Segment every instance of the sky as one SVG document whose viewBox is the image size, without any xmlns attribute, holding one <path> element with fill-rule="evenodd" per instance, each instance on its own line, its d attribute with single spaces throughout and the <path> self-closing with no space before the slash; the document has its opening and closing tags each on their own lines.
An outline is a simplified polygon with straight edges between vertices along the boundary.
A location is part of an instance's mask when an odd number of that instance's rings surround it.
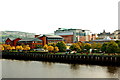
<svg viewBox="0 0 120 80">
<path fill-rule="evenodd" d="M 94 33 L 98 33 L 103 32 L 103 28 L 104 30 L 105 28 L 106 32 L 112 32 L 118 29 L 118 1 L 120 0 L 0 0 L 0 31 L 7 31 L 5 30 L 14 31 L 20 31 L 34 33 L 39 34 L 52 33 L 59 28 L 68 28 L 85 29 L 89 30 Z"/>
</svg>

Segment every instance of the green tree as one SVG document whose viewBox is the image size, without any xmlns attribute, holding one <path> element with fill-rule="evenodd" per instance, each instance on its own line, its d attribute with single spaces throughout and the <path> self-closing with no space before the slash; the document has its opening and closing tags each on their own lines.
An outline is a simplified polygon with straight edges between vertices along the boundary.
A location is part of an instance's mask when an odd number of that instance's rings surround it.
<svg viewBox="0 0 120 80">
<path fill-rule="evenodd" d="M 82 50 L 78 44 L 79 43 L 73 43 L 70 47 L 71 50 L 74 50 L 78 52 L 82 52 L 80 51 Z"/>
<path fill-rule="evenodd" d="M 106 48 L 108 49 L 106 49 L 108 53 L 115 53 L 118 49 L 119 48 L 117 43 L 113 41 L 112 41 L 108 43 Z"/>
<path fill-rule="evenodd" d="M 61 41 L 56 44 L 56 45 L 59 49 L 60 52 L 65 52 L 67 48 L 65 42 L 63 41 Z"/>
<path fill-rule="evenodd" d="M 107 52 L 107 43 L 108 45 L 107 41 L 105 44 L 104 42 L 101 48 L 102 53 L 103 52 Z"/>
<path fill-rule="evenodd" d="M 58 47 L 54 47 L 54 51 L 53 49 L 54 53 L 55 53 L 59 51 Z"/>
<path fill-rule="evenodd" d="M 87 43 L 86 43 L 84 47 L 84 50 L 85 48 L 88 52 L 91 47 L 91 44 Z"/>
<path fill-rule="evenodd" d="M 40 49 L 44 47 L 41 45 L 36 45 L 36 48 L 40 48 Z"/>
<path fill-rule="evenodd" d="M 116 42 L 118 45 L 120 49 L 120 40 L 117 40 Z"/>
<path fill-rule="evenodd" d="M 96 48 L 97 49 L 101 49 L 102 45 L 101 43 L 97 43 Z"/>
<path fill-rule="evenodd" d="M 56 47 L 56 43 L 49 43 L 48 46 L 51 46 Z"/>
<path fill-rule="evenodd" d="M 81 49 L 84 49 L 84 45 L 86 44 L 78 42 L 77 44 L 78 44 Z"/>
</svg>

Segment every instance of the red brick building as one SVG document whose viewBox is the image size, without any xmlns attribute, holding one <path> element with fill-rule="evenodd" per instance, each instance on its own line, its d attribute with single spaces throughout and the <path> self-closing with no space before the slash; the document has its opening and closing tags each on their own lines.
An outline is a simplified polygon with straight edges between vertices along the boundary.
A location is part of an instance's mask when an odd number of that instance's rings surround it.
<svg viewBox="0 0 120 80">
<path fill-rule="evenodd" d="M 12 46 L 16 46 L 17 42 L 22 39 L 18 38 L 14 39 L 7 38 L 7 41 L 6 39 L 5 44 L 11 45 Z"/>
<path fill-rule="evenodd" d="M 12 46 L 23 45 L 28 45 L 32 48 L 36 48 L 36 46 L 41 46 L 39 45 L 44 46 L 46 44 L 52 43 L 56 43 L 60 41 L 63 41 L 63 38 L 61 36 L 53 35 L 35 35 L 35 38 L 27 39 L 19 39 L 21 38 L 12 39 L 8 38 L 5 42 L 5 44 L 8 44 Z"/>
<path fill-rule="evenodd" d="M 17 45 L 29 45 L 31 47 L 29 48 L 33 48 L 32 49 L 37 47 L 38 46 L 42 45 L 43 41 L 37 38 L 32 38 L 34 39 L 22 39 L 17 42 Z"/>
<path fill-rule="evenodd" d="M 43 41 L 43 42 L 42 46 L 43 45 L 51 43 L 56 43 L 60 41 L 63 41 L 63 38 L 61 36 L 55 35 L 35 35 L 35 38 L 38 38 Z"/>
</svg>

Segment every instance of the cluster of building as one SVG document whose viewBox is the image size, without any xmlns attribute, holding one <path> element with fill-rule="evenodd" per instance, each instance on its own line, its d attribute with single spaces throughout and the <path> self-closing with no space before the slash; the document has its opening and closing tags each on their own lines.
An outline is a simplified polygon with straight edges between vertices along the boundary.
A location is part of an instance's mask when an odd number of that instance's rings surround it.
<svg viewBox="0 0 120 80">
<path fill-rule="evenodd" d="M 52 43 L 56 43 L 60 41 L 64 41 L 66 44 L 70 44 L 78 42 L 104 42 L 108 41 L 106 42 L 113 40 L 119 40 L 120 38 L 120 30 L 117 30 L 112 33 L 106 32 L 105 33 L 105 29 L 102 33 L 98 34 L 94 34 L 89 30 L 76 29 L 72 29 L 58 28 L 58 30 L 54 31 L 54 34 L 50 35 L 52 34 L 35 35 L 34 38 L 28 39 L 23 39 L 19 38 L 11 40 L 9 37 L 5 42 L 6 44 L 10 44 L 11 46 L 22 45 L 22 44 L 26 45 L 30 45 L 31 48 L 35 48 L 37 45 L 41 45 L 44 46 L 46 44 Z"/>
<path fill-rule="evenodd" d="M 99 34 L 98 33 L 98 38 L 101 39 L 105 38 L 107 36 L 108 38 L 108 36 L 112 39 L 120 39 L 120 30 L 116 30 L 112 33 L 108 32 L 107 33 L 104 29 L 103 32 Z"/>
</svg>

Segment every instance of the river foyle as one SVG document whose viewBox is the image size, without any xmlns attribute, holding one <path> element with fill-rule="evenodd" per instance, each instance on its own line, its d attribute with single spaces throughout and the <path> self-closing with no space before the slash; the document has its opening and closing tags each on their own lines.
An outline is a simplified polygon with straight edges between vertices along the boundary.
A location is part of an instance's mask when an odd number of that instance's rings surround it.
<svg viewBox="0 0 120 80">
<path fill-rule="evenodd" d="M 115 56 L 111 55 L 113 56 L 109 55 L 108 56 L 106 55 L 84 55 L 68 54 L 55 54 L 39 53 L 32 53 L 34 52 L 30 53 L 16 52 L 3 52 L 2 55 L 3 58 L 10 59 L 26 60 L 31 60 L 46 61 L 58 62 L 67 63 L 76 63 L 91 64 L 106 65 L 113 65 L 120 66 L 120 55 L 113 55 Z"/>
</svg>

